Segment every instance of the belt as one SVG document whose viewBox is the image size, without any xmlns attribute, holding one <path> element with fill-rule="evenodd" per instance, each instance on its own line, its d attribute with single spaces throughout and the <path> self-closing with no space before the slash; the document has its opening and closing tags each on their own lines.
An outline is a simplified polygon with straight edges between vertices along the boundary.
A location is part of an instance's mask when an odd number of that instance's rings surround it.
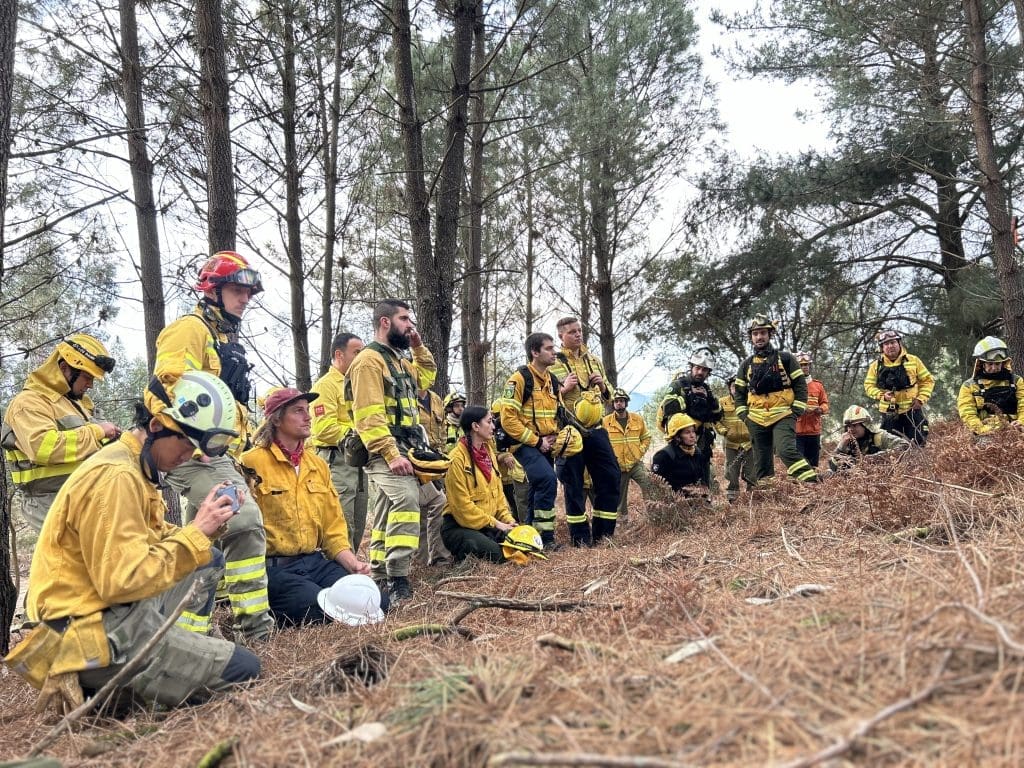
<svg viewBox="0 0 1024 768">
<path fill-rule="evenodd" d="M 305 557 L 304 553 L 299 555 L 289 556 L 275 556 L 266 558 L 266 565 L 269 567 L 279 567 L 287 565 L 297 561 L 304 557 Z"/>
</svg>

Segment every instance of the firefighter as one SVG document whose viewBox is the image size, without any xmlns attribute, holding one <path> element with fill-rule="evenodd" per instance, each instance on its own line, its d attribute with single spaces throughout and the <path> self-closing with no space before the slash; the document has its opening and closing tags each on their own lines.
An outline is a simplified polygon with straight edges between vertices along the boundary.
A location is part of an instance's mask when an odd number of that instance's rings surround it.
<svg viewBox="0 0 1024 768">
<path fill-rule="evenodd" d="M 363 468 L 349 466 L 344 458 L 342 444 L 353 425 L 351 405 L 345 398 L 344 391 L 345 377 L 355 357 L 364 346 L 363 341 L 353 333 L 340 333 L 333 339 L 331 365 L 327 372 L 313 384 L 311 391 L 320 396 L 312 407 L 312 443 L 320 457 L 325 460 L 330 468 L 332 483 L 339 497 L 349 534 L 352 553 L 358 553 L 366 527 L 368 496 L 368 479 Z"/>
<path fill-rule="evenodd" d="M 87 393 L 94 383 L 113 371 L 115 362 L 101 342 L 89 335 L 80 332 L 59 343 L 42 364 L 29 374 L 24 387 L 8 405 L 0 430 L 0 439 L 15 487 L 20 492 L 22 516 L 38 534 L 48 510 L 58 491 L 75 468 L 120 432 L 112 422 L 95 420 L 92 400 Z"/>
<path fill-rule="evenodd" d="M 676 413 L 669 420 L 667 430 L 669 443 L 655 454 L 652 463 L 652 473 L 664 478 L 674 491 L 681 492 L 688 496 L 706 497 L 711 489 L 706 481 L 706 466 L 711 460 L 711 453 L 699 446 L 696 421 L 686 414 Z"/>
<path fill-rule="evenodd" d="M 445 495 L 432 483 L 419 483 L 409 456 L 411 450 L 427 448 L 420 422 L 416 391 L 429 388 L 436 377 L 436 363 L 416 330 L 409 303 L 396 299 L 384 299 L 373 311 L 374 340 L 357 355 L 346 376 L 346 398 L 352 403 L 356 430 L 370 455 L 366 471 L 376 487 L 369 555 L 373 578 L 387 588 L 392 606 L 411 599 L 413 593 L 409 577 L 412 561 L 420 542 L 421 518 L 441 517 Z M 411 348 L 412 362 L 403 354 Z"/>
<path fill-rule="evenodd" d="M 211 542 L 233 516 L 234 504 L 228 495 L 218 495 L 230 485 L 220 482 L 200 501 L 192 522 L 180 528 L 167 522 L 160 484 L 164 474 L 190 459 L 196 449 L 208 456 L 223 455 L 237 436 L 234 398 L 224 383 L 210 373 L 189 371 L 178 378 L 171 397 L 158 383 L 145 393 L 145 405 L 137 404 L 134 427 L 85 461 L 62 486 L 44 522 L 33 557 L 26 603 L 31 620 L 38 623 L 4 661 L 41 691 L 38 710 L 54 705 L 62 711 L 82 703 L 83 690 L 92 694 L 142 651 L 161 625 L 194 586 L 196 591 L 173 626 L 155 644 L 143 665 L 122 684 L 148 704 L 172 706 L 206 700 L 212 693 L 257 677 L 261 666 L 255 655 L 231 642 L 207 636 L 216 586 L 225 562 Z"/>
<path fill-rule="evenodd" d="M 827 394 L 821 382 L 812 377 L 813 358 L 809 351 L 797 352 L 797 359 L 804 374 L 808 385 L 807 409 L 796 421 L 796 440 L 798 449 L 813 469 L 817 469 L 820 460 L 822 416 L 829 413 L 829 402 Z"/>
<path fill-rule="evenodd" d="M 443 400 L 445 416 L 446 435 L 444 453 L 450 453 L 454 448 L 462 434 L 460 426 L 461 415 L 467 403 L 466 396 L 456 390 L 448 394 Z"/>
<path fill-rule="evenodd" d="M 744 420 L 749 431 L 755 456 L 756 475 L 758 483 L 774 475 L 774 454 L 786 464 L 788 477 L 805 482 L 818 482 L 817 472 L 799 452 L 796 445 L 795 426 L 796 420 L 807 408 L 807 381 L 795 357 L 788 351 L 776 349 L 772 344 L 772 339 L 777 330 L 775 323 L 764 314 L 757 314 L 749 324 L 748 330 L 754 351 L 739 367 L 735 381 L 736 415 Z"/>
<path fill-rule="evenodd" d="M 172 322 L 157 337 L 154 376 L 169 392 L 185 371 L 196 370 L 210 372 L 223 380 L 234 396 L 239 435 L 229 454 L 212 458 L 198 457 L 178 467 L 167 475 L 167 484 L 186 499 L 185 518 L 189 519 L 211 488 L 230 481 L 240 493 L 247 488 L 235 462 L 246 447 L 251 395 L 250 370 L 245 348 L 238 341 L 242 317 L 253 297 L 263 290 L 260 275 L 242 255 L 232 251 L 221 251 L 213 255 L 201 268 L 197 289 L 203 293 L 194 311 Z M 269 610 L 265 561 L 265 535 L 259 508 L 251 498 L 247 497 L 229 523 L 221 542 L 225 557 L 225 583 L 234 619 L 235 637 L 247 644 L 258 643 L 267 639 L 274 626 Z"/>
<path fill-rule="evenodd" d="M 557 417 L 560 404 L 560 388 L 549 372 L 557 360 L 552 337 L 545 333 L 531 333 L 526 339 L 524 345 L 529 362 L 515 371 L 506 382 L 500 403 L 500 428 L 517 446 L 515 456 L 526 474 L 530 488 L 526 517 L 540 534 L 545 550 L 551 551 L 559 548 L 555 543 L 555 514 L 554 507 L 557 489 L 552 452 L 559 429 Z"/>
<path fill-rule="evenodd" d="M 902 435 L 890 432 L 874 424 L 870 412 L 858 405 L 852 405 L 844 412 L 843 419 L 845 431 L 829 464 L 832 471 L 839 471 L 851 468 L 866 457 L 900 453 L 910 448 L 911 443 Z"/>
<path fill-rule="evenodd" d="M 614 534 L 620 499 L 619 468 L 606 431 L 603 426 L 604 406 L 610 402 L 612 392 L 600 359 L 591 353 L 583 342 L 582 326 L 576 317 L 563 317 L 556 323 L 561 346 L 551 372 L 560 381 L 563 404 L 580 423 L 584 446 L 582 452 L 559 463 L 559 476 L 563 487 L 567 521 L 573 546 L 590 546 Z M 589 471 L 593 492 L 592 524 L 587 518 L 584 471 Z"/>
<path fill-rule="evenodd" d="M 707 351 L 701 351 L 691 356 L 689 372 L 681 371 L 674 374 L 668 393 L 659 406 L 656 418 L 659 428 L 665 433 L 670 417 L 676 413 L 686 413 L 696 422 L 698 442 L 703 452 L 712 453 L 716 435 L 715 424 L 721 420 L 723 411 L 707 380 L 714 369 L 714 360 Z M 705 479 L 705 485 L 712 486 L 711 467 L 710 461 L 707 466 L 708 475 Z"/>
<path fill-rule="evenodd" d="M 625 390 L 618 388 L 613 391 L 612 401 L 613 411 L 603 418 L 603 425 L 608 434 L 620 471 L 620 500 L 618 510 L 618 524 L 625 524 L 628 518 L 628 488 L 630 479 L 639 486 L 642 493 L 647 491 L 649 484 L 649 476 L 644 457 L 651 444 L 651 437 L 646 423 L 640 414 L 628 412 L 629 395 Z"/>
<path fill-rule="evenodd" d="M 996 337 L 988 336 L 978 342 L 974 349 L 974 366 L 972 376 L 961 385 L 957 401 L 957 407 L 961 420 L 977 435 L 982 435 L 1002 428 L 1009 424 L 1021 428 L 1024 414 L 1024 384 L 1021 377 L 1012 372 L 1012 364 L 1006 343 Z"/>
<path fill-rule="evenodd" d="M 430 448 L 436 451 L 446 453 L 446 411 L 442 399 L 436 392 L 424 388 L 417 391 L 417 400 L 420 423 L 427 435 L 427 442 Z"/>
<path fill-rule="evenodd" d="M 719 401 L 723 411 L 723 418 L 714 424 L 716 429 L 722 436 L 725 442 L 725 473 L 727 481 L 727 497 L 730 502 L 734 502 L 740 492 L 740 476 L 745 481 L 748 490 L 756 485 L 756 471 L 749 432 L 744 421 L 736 415 L 735 394 L 735 375 L 727 379 L 729 393 Z"/>
<path fill-rule="evenodd" d="M 262 512 L 267 538 L 267 564 L 269 599 L 272 613 L 280 627 L 311 623 L 328 623 L 332 617 L 319 605 L 320 592 L 350 574 L 370 575 L 369 564 L 358 559 L 353 551 L 338 496 L 331 484 L 330 468 L 307 441 L 311 434 L 310 404 L 320 396 L 315 393 L 304 393 L 294 388 L 280 388 L 268 397 L 265 404 L 265 419 L 252 438 L 255 447 L 243 454 L 242 463 L 260 478 L 254 489 L 255 499 Z M 379 606 L 382 601 L 379 594 L 375 602 Z"/>
<path fill-rule="evenodd" d="M 902 336 L 897 330 L 885 329 L 877 335 L 881 355 L 870 364 L 864 382 L 864 390 L 868 397 L 878 402 L 878 407 L 883 415 L 881 427 L 887 431 L 900 433 L 919 446 L 926 444 L 929 426 L 923 407 L 933 393 L 934 379 L 922 361 L 906 351 L 902 344 Z"/>
</svg>

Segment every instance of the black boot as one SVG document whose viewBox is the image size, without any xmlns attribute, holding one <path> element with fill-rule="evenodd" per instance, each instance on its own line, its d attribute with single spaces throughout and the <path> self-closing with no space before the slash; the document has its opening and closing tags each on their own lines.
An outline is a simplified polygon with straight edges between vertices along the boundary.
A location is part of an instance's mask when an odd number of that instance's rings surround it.
<svg viewBox="0 0 1024 768">
<path fill-rule="evenodd" d="M 413 591 L 407 576 L 395 576 L 390 578 L 389 583 L 389 597 L 390 607 L 393 608 L 404 602 L 411 600 L 413 596 Z"/>
</svg>

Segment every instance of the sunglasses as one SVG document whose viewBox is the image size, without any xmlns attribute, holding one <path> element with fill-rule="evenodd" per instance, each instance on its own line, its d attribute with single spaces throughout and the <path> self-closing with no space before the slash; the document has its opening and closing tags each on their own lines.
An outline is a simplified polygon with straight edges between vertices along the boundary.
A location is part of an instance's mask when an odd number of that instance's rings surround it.
<svg viewBox="0 0 1024 768">
<path fill-rule="evenodd" d="M 66 344 L 81 354 L 87 359 L 96 364 L 99 369 L 105 373 L 110 373 L 114 370 L 116 362 L 114 358 L 104 355 L 94 355 L 76 342 L 69 340 L 64 340 Z"/>
</svg>

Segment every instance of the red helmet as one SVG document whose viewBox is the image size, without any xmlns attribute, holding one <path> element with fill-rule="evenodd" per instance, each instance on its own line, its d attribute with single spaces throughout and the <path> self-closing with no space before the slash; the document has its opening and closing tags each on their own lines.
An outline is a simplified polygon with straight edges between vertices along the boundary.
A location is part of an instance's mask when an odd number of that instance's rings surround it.
<svg viewBox="0 0 1024 768">
<path fill-rule="evenodd" d="M 251 267 L 245 258 L 237 252 L 231 251 L 221 251 L 216 253 L 204 264 L 199 273 L 199 282 L 196 287 L 201 291 L 213 290 L 229 283 L 249 287 L 254 295 L 263 290 L 259 272 Z"/>
</svg>

